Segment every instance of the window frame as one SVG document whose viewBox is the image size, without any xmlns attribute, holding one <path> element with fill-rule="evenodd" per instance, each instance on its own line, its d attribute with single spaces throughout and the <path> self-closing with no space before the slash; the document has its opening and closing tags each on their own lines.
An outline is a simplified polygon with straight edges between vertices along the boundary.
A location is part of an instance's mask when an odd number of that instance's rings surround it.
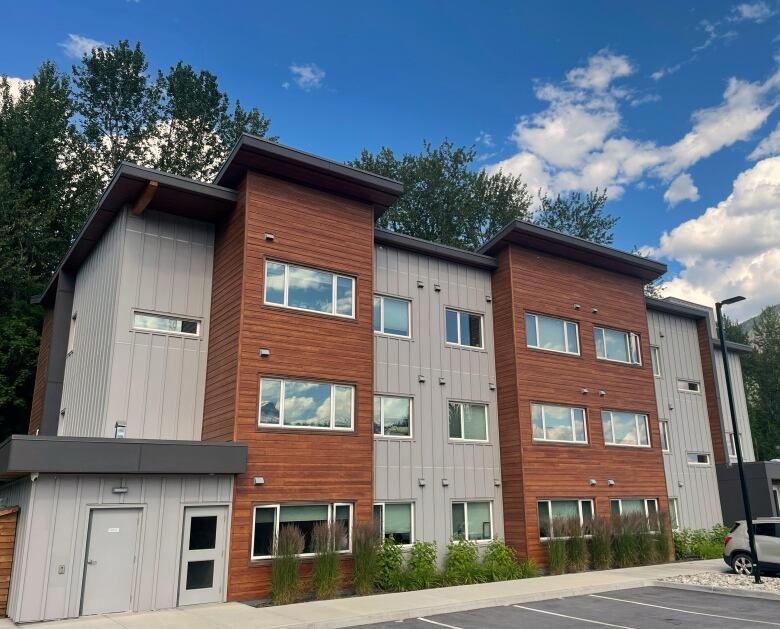
<svg viewBox="0 0 780 629">
<path fill-rule="evenodd" d="M 334 551 L 339 554 L 350 554 L 352 550 L 352 536 L 354 525 L 354 504 L 345 502 L 325 502 L 279 503 L 261 503 L 252 505 L 252 521 L 250 551 L 250 561 L 262 561 L 276 558 L 276 544 L 280 528 L 280 511 L 282 507 L 307 506 L 320 506 L 324 505 L 328 507 L 328 524 L 335 524 L 336 508 L 345 506 L 349 507 L 349 524 L 347 534 L 347 549 Z M 263 508 L 275 509 L 273 538 L 272 542 L 273 554 L 269 555 L 255 555 L 254 545 L 255 539 L 256 511 Z M 303 558 L 314 557 L 316 552 L 298 554 L 297 557 Z"/>
<path fill-rule="evenodd" d="M 707 467 L 711 465 L 711 457 L 710 453 L 705 452 L 693 451 L 686 451 L 686 461 L 689 466 L 700 467 Z M 706 456 L 707 462 L 691 461 L 691 455 L 700 456 Z"/>
<path fill-rule="evenodd" d="M 643 365 L 640 334 L 633 332 L 615 328 L 611 328 L 601 325 L 594 325 L 594 344 L 596 347 L 596 359 L 621 364 L 640 367 Z M 605 331 L 616 332 L 625 335 L 628 360 L 624 361 L 619 359 L 611 358 L 607 357 L 606 336 Z M 596 330 L 602 330 L 602 346 L 603 356 L 598 356 L 599 349 L 596 337 Z M 638 358 L 638 362 L 633 360 L 633 354 L 632 350 L 635 346 Z"/>
<path fill-rule="evenodd" d="M 66 358 L 70 356 L 74 353 L 75 347 L 76 328 L 77 324 L 78 313 L 74 310 L 71 315 L 69 323 L 68 338 L 66 356 Z M 135 317 L 133 313 L 133 321 Z"/>
<path fill-rule="evenodd" d="M 736 447 L 736 441 L 735 436 L 733 432 L 727 432 L 727 452 L 729 459 L 738 459 Z"/>
<path fill-rule="evenodd" d="M 581 356 L 581 345 L 579 335 L 579 322 L 569 319 L 533 312 L 525 312 L 524 319 L 526 327 L 526 347 L 537 350 L 551 352 L 573 356 Z M 568 349 L 569 343 L 568 326 L 565 324 L 571 324 L 575 326 L 575 336 L 577 351 L 572 352 L 567 349 L 562 350 L 551 348 L 543 347 L 538 344 L 540 340 L 540 326 L 539 321 L 540 317 L 543 318 L 559 321 L 563 324 L 564 346 Z M 535 334 L 538 345 L 530 345 L 527 332 L 527 317 L 534 317 Z"/>
<path fill-rule="evenodd" d="M 668 419 L 659 419 L 659 444 L 662 452 L 666 453 L 670 453 L 670 423 Z"/>
<path fill-rule="evenodd" d="M 141 309 L 133 308 L 132 313 L 131 326 L 131 330 L 135 332 L 159 334 L 178 337 L 189 338 L 202 338 L 202 333 L 203 321 L 199 317 L 168 314 Z M 173 319 L 181 322 L 188 321 L 195 322 L 197 326 L 197 333 L 154 329 L 135 325 L 136 315 L 166 319 Z M 76 322 L 76 314 L 75 312 L 72 321 Z"/>
<path fill-rule="evenodd" d="M 587 411 L 586 407 L 570 406 L 566 405 L 541 402 L 531 402 L 531 417 L 532 441 L 542 443 L 589 445 Z M 585 440 L 579 440 L 575 439 L 569 440 L 551 439 L 545 438 L 540 438 L 533 436 L 533 430 L 534 426 L 533 419 L 533 412 L 534 406 L 540 406 L 542 415 L 542 428 L 545 435 L 547 431 L 545 419 L 544 407 L 550 407 L 567 408 L 570 412 L 570 418 L 573 438 L 576 435 L 574 413 L 575 409 L 583 411 L 583 427 L 585 435 Z"/>
<path fill-rule="evenodd" d="M 348 432 L 355 432 L 355 419 L 356 389 L 355 385 L 349 384 L 297 378 L 289 378 L 274 376 L 260 376 L 259 383 L 256 427 L 260 429 L 265 428 L 276 430 L 306 430 Z M 331 407 L 330 426 L 302 426 L 288 425 L 284 423 L 284 406 L 286 382 L 312 383 L 328 385 L 331 387 L 330 398 Z M 263 397 L 263 380 L 281 382 L 280 393 L 279 423 L 276 424 L 261 422 Z M 335 425 L 335 410 L 336 400 L 335 391 L 336 387 L 349 387 L 351 391 L 351 418 L 350 427 L 339 427 Z"/>
<path fill-rule="evenodd" d="M 578 505 L 578 511 L 581 531 L 584 525 L 583 511 L 582 507 L 584 502 L 590 503 L 591 511 L 591 519 L 596 518 L 594 498 L 550 498 L 548 499 L 537 499 L 537 527 L 540 541 L 548 541 L 552 539 L 568 539 L 570 536 L 555 536 L 552 527 L 553 518 L 552 515 L 552 502 L 564 502 L 577 501 Z M 539 524 L 540 518 L 540 505 L 547 504 L 549 526 L 552 536 L 542 536 Z M 582 533 L 584 537 L 589 538 L 592 536 L 590 533 L 586 534 Z"/>
<path fill-rule="evenodd" d="M 654 377 L 658 378 L 662 377 L 661 361 L 661 357 L 660 346 L 655 345 L 651 345 L 650 348 L 651 362 L 651 366 L 652 372 Z"/>
<path fill-rule="evenodd" d="M 406 339 L 412 339 L 412 300 L 404 297 L 375 293 L 372 300 L 373 307 L 373 300 L 380 299 L 380 330 L 373 329 L 374 324 L 373 319 L 373 311 L 372 314 L 372 328 L 375 335 L 385 336 L 393 338 Z M 406 302 L 407 308 L 407 312 L 408 334 L 404 335 L 384 331 L 384 299 L 389 299 Z"/>
<path fill-rule="evenodd" d="M 373 507 L 381 507 L 381 517 L 380 528 L 383 539 L 386 539 L 385 524 L 385 506 L 389 504 L 392 505 L 410 505 L 410 542 L 407 544 L 401 544 L 402 547 L 410 547 L 416 542 L 415 519 L 415 502 L 411 500 L 409 501 L 386 501 L 373 502 Z"/>
<path fill-rule="evenodd" d="M 701 394 L 701 382 L 695 380 L 691 380 L 679 378 L 677 380 L 677 389 L 679 392 L 697 395 Z M 682 388 L 681 385 L 685 385 L 687 386 L 693 384 L 697 387 L 695 390 L 688 388 Z"/>
<path fill-rule="evenodd" d="M 410 396 L 380 393 L 374 393 L 374 400 L 377 398 L 385 399 L 383 398 L 403 399 L 409 401 L 409 435 L 391 435 L 385 434 L 384 417 L 384 404 L 380 402 L 380 423 L 381 433 L 377 433 L 373 432 L 373 410 L 372 413 L 372 433 L 374 438 L 412 440 L 414 436 L 413 421 L 414 414 L 413 410 L 414 402 L 414 398 Z"/>
<path fill-rule="evenodd" d="M 490 527 L 490 537 L 487 539 L 478 539 L 472 540 L 478 544 L 485 544 L 489 543 L 495 539 L 495 529 L 493 507 L 493 500 L 483 499 L 453 499 L 450 504 L 450 524 L 451 540 L 460 540 L 460 538 L 455 536 L 453 528 L 454 521 L 452 509 L 456 504 L 464 504 L 464 511 L 465 535 L 463 540 L 468 541 L 472 541 L 469 533 L 468 520 L 468 505 L 471 503 L 487 503 L 489 507 Z"/>
<path fill-rule="evenodd" d="M 489 404 L 484 402 L 476 402 L 452 399 L 447 401 L 447 417 L 448 439 L 450 441 L 460 443 L 490 443 L 490 431 Z M 449 433 L 449 408 L 451 404 L 456 404 L 460 406 L 460 419 L 461 435 L 465 435 L 464 425 L 465 417 L 465 405 L 476 406 L 481 406 L 485 408 L 485 439 L 476 439 L 463 437 L 452 437 Z"/>
<path fill-rule="evenodd" d="M 679 513 L 679 497 L 668 497 L 668 501 L 670 518 L 670 522 L 672 530 L 679 530 L 680 526 Z M 672 512 L 674 512 L 674 518 L 672 518 Z"/>
<path fill-rule="evenodd" d="M 609 447 L 647 448 L 648 449 L 652 448 L 652 443 L 649 418 L 649 413 L 644 413 L 636 411 L 628 411 L 613 409 L 602 409 L 602 428 L 604 420 L 603 417 L 604 413 L 610 413 L 610 424 L 612 435 L 611 442 L 607 441 L 607 435 L 604 433 L 604 446 Z M 614 425 L 612 415 L 614 413 L 624 413 L 633 414 L 635 419 L 635 425 L 637 432 L 637 437 L 639 440 L 639 424 L 638 417 L 642 416 L 646 419 L 644 423 L 647 439 L 647 444 L 623 444 L 615 442 L 614 431 Z"/>
<path fill-rule="evenodd" d="M 619 503 L 619 514 L 623 516 L 623 507 L 622 502 L 626 500 L 640 500 L 643 502 L 645 518 L 649 521 L 650 513 L 649 515 L 648 503 L 652 502 L 655 503 L 655 513 L 658 517 L 660 515 L 659 504 L 659 500 L 656 498 L 650 498 L 638 497 L 634 498 L 628 497 L 622 498 L 610 498 L 610 512 L 611 514 L 612 503 L 617 502 Z M 652 528 L 650 532 L 654 532 Z"/>
<path fill-rule="evenodd" d="M 264 266 L 263 289 L 263 304 L 272 307 L 283 308 L 295 311 L 352 320 L 356 319 L 357 306 L 356 277 L 326 269 L 279 261 L 281 260 L 266 258 Z M 332 312 L 328 312 L 288 305 L 289 297 L 289 275 L 291 266 L 301 269 L 330 274 L 333 278 L 331 290 Z M 284 266 L 283 303 L 272 302 L 268 301 L 268 269 L 269 263 Z M 337 304 L 338 282 L 339 278 L 351 280 L 352 303 L 351 314 L 342 314 L 337 312 Z"/>
<path fill-rule="evenodd" d="M 484 313 L 477 312 L 455 308 L 456 307 L 445 306 L 444 329 L 445 345 L 447 346 L 475 350 L 485 350 L 485 325 L 484 321 L 485 317 Z M 479 317 L 480 323 L 480 340 L 481 344 L 478 346 L 461 343 L 461 320 L 460 313 Z M 447 311 L 455 312 L 458 316 L 456 318 L 458 343 L 447 341 Z"/>
</svg>

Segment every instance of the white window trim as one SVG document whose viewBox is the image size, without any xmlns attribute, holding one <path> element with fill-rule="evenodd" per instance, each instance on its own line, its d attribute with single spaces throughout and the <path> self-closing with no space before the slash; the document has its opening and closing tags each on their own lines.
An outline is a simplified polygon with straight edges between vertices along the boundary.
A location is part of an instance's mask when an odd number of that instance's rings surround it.
<svg viewBox="0 0 780 629">
<path fill-rule="evenodd" d="M 669 497 L 668 500 L 669 504 L 670 520 L 672 530 L 679 530 L 680 526 L 680 514 L 679 509 L 680 505 L 678 497 Z M 671 520 L 671 513 L 672 511 L 671 504 L 675 504 L 674 510 L 675 520 Z"/>
<path fill-rule="evenodd" d="M 728 455 L 730 459 L 738 460 L 736 446 L 736 442 L 735 437 L 733 432 L 729 432 L 727 435 L 727 445 Z"/>
<path fill-rule="evenodd" d="M 596 325 L 594 328 L 594 344 L 595 342 L 595 330 L 602 330 L 602 347 L 603 357 L 599 356 L 597 350 L 597 360 L 601 360 L 635 366 L 642 366 L 642 355 L 640 338 L 637 333 Z M 606 331 L 616 332 L 625 335 L 627 354 L 629 358 L 627 361 L 607 357 L 606 342 Z M 637 352 L 639 360 L 635 363 L 632 359 L 632 343 L 636 343 Z"/>
<path fill-rule="evenodd" d="M 670 425 L 669 420 L 665 419 L 659 419 L 659 439 L 662 452 L 666 453 L 670 453 L 670 430 L 669 432 Z M 666 438 L 666 447 L 664 447 L 664 435 Z"/>
<path fill-rule="evenodd" d="M 686 461 L 689 466 L 700 467 L 706 467 L 711 465 L 711 458 L 710 453 L 705 452 L 693 451 L 687 451 L 686 454 Z M 707 463 L 695 462 L 691 461 L 688 457 L 693 454 L 698 456 L 702 455 L 707 457 Z"/>
<path fill-rule="evenodd" d="M 450 516 L 451 520 L 450 524 L 451 536 L 452 541 L 457 539 L 453 530 L 452 507 L 457 504 L 464 504 L 465 541 L 472 541 L 469 534 L 468 517 L 468 507 L 469 503 L 487 503 L 489 506 L 489 511 L 491 534 L 490 538 L 473 540 L 478 544 L 482 543 L 486 544 L 495 539 L 495 529 L 493 513 L 493 500 L 488 500 L 475 499 L 471 500 L 452 500 L 450 507 Z"/>
<path fill-rule="evenodd" d="M 250 557 L 252 561 L 270 559 L 275 557 L 275 548 L 280 526 L 279 520 L 280 512 L 280 508 L 284 506 L 301 506 L 326 505 L 328 508 L 328 523 L 332 525 L 335 521 L 336 507 L 348 506 L 349 510 L 348 545 L 347 549 L 335 551 L 340 554 L 349 554 L 352 550 L 352 535 L 354 512 L 354 505 L 350 503 L 336 502 L 338 503 L 316 502 L 308 502 L 306 503 L 289 503 L 260 504 L 252 506 L 252 519 L 251 540 Z M 261 508 L 270 509 L 275 509 L 274 522 L 274 537 L 273 541 L 274 549 L 274 554 L 268 555 L 254 555 L 254 535 L 256 520 L 256 510 Z M 315 553 L 302 553 L 296 556 L 303 558 L 315 556 Z"/>
<path fill-rule="evenodd" d="M 542 426 L 545 437 L 532 437 L 533 441 L 549 443 L 578 444 L 588 444 L 588 433 L 587 410 L 582 407 L 573 407 L 565 405 L 544 403 L 540 402 L 531 402 L 532 424 L 532 435 L 533 433 L 533 406 L 540 406 L 542 417 Z M 546 436 L 547 429 L 546 428 L 545 413 L 544 408 L 552 406 L 569 409 L 572 432 L 573 438 L 577 433 L 575 426 L 575 410 L 582 410 L 583 414 L 583 424 L 585 435 L 585 440 L 579 440 L 575 438 L 569 440 L 548 439 Z"/>
<path fill-rule="evenodd" d="M 150 311 L 151 310 L 133 309 L 132 313 L 131 326 L 132 331 L 162 335 L 189 338 L 201 338 L 202 322 L 201 318 L 195 317 Z M 135 317 L 138 315 L 171 319 L 193 321 L 197 323 L 197 332 L 195 333 L 162 330 L 135 325 Z M 73 323 L 77 320 L 74 312 Z"/>
<path fill-rule="evenodd" d="M 484 327 L 484 314 L 476 312 L 458 309 L 453 307 L 445 307 L 445 325 L 444 329 L 445 337 L 445 344 L 449 346 L 475 350 L 484 350 L 485 346 Z M 461 322 L 460 313 L 464 313 L 470 315 L 479 317 L 480 325 L 480 338 L 481 344 L 478 346 L 471 345 L 458 342 L 457 343 L 446 340 L 446 313 L 448 310 L 459 314 L 456 318 L 457 330 L 457 336 L 460 342 L 461 336 Z"/>
<path fill-rule="evenodd" d="M 652 445 L 649 427 L 649 415 L 645 413 L 641 413 L 632 411 L 623 411 L 604 409 L 602 413 L 606 412 L 610 414 L 611 442 L 607 441 L 605 433 L 604 440 L 605 446 L 612 447 L 641 448 L 651 448 Z M 645 417 L 644 425 L 648 443 L 646 444 L 627 444 L 615 443 L 614 432 L 614 424 L 612 416 L 613 412 L 630 413 L 634 414 L 637 437 L 639 437 L 639 417 Z"/>
<path fill-rule="evenodd" d="M 384 416 L 384 404 L 380 402 L 380 423 L 381 433 L 373 433 L 374 438 L 393 439 L 412 440 L 414 435 L 413 423 L 413 398 L 409 396 L 385 394 L 381 393 L 374 394 L 374 398 L 390 398 L 407 400 L 409 403 L 409 435 L 385 435 Z M 372 418 L 372 432 L 373 430 L 373 416 Z"/>
<path fill-rule="evenodd" d="M 528 336 L 526 332 L 526 343 L 527 347 L 539 350 L 575 356 L 581 356 L 579 333 L 579 326 L 578 322 L 558 317 L 530 312 L 526 312 L 526 316 L 532 316 L 534 320 L 537 341 L 537 345 L 531 345 L 528 341 Z M 567 322 L 575 326 L 575 331 L 577 348 L 577 352 L 571 352 L 566 349 L 562 350 L 543 347 L 538 344 L 540 339 L 539 322 L 540 317 L 559 321 L 563 323 L 564 339 L 564 346 L 568 348 L 569 342 L 568 329 Z"/>
<path fill-rule="evenodd" d="M 474 402 L 458 400 L 448 400 L 447 407 L 447 421 L 448 437 L 450 441 L 456 442 L 487 443 L 490 441 L 489 414 L 489 404 L 481 402 Z M 464 423 L 465 409 L 465 405 L 482 406 L 485 408 L 485 439 L 477 439 L 462 437 L 455 437 L 449 436 L 449 408 L 450 404 L 458 404 L 460 409 L 460 419 L 461 435 L 465 435 Z"/>
<path fill-rule="evenodd" d="M 619 504 L 619 514 L 623 516 L 623 507 L 622 502 L 625 500 L 642 500 L 644 507 L 645 517 L 649 519 L 650 515 L 648 507 L 649 502 L 655 503 L 655 511 L 656 515 L 660 513 L 659 510 L 658 500 L 654 498 L 642 498 L 639 497 L 635 498 L 610 498 L 610 510 L 611 508 L 611 503 L 617 501 Z"/>
<path fill-rule="evenodd" d="M 651 357 L 651 367 L 653 370 L 653 376 L 657 378 L 662 377 L 661 360 L 661 356 L 660 347 L 656 345 L 650 345 Z M 655 356 L 655 360 L 653 362 L 653 356 Z"/>
<path fill-rule="evenodd" d="M 306 430 L 353 432 L 355 421 L 355 399 L 356 393 L 354 385 L 299 379 L 289 379 L 274 377 L 260 377 L 257 417 L 257 428 Z M 330 426 L 305 426 L 285 425 L 284 420 L 284 412 L 285 388 L 287 382 L 314 382 L 327 385 L 331 387 L 330 399 L 331 407 Z M 280 395 L 279 422 L 275 424 L 261 422 L 262 402 L 262 380 L 281 382 Z M 335 387 L 349 387 L 351 391 L 351 423 L 349 427 L 336 427 L 335 422 Z"/>
<path fill-rule="evenodd" d="M 701 384 L 699 381 L 683 379 L 677 379 L 677 388 L 679 392 L 697 395 L 701 395 Z M 687 385 L 692 384 L 697 385 L 698 389 L 694 390 L 689 389 Z"/>
<path fill-rule="evenodd" d="M 591 509 L 591 517 L 595 519 L 596 515 L 594 509 L 593 499 L 587 498 L 555 498 L 553 499 L 543 499 L 537 500 L 537 526 L 539 521 L 539 505 L 543 503 L 547 504 L 548 514 L 550 523 L 550 527 L 552 530 L 552 512 L 551 503 L 556 502 L 565 502 L 577 500 L 578 505 L 578 510 L 580 525 L 581 529 L 584 523 L 583 516 L 582 504 L 586 502 L 590 503 Z M 543 537 L 540 535 L 540 541 L 548 541 L 551 539 L 568 539 L 568 536 L 555 536 L 551 537 L 547 536 Z M 583 536 L 590 539 L 590 534 Z"/>
<path fill-rule="evenodd" d="M 263 293 L 263 303 L 268 306 L 288 309 L 296 311 L 336 317 L 344 319 L 355 319 L 356 303 L 355 279 L 353 276 L 341 274 L 328 270 L 292 263 L 283 262 L 273 259 L 267 259 L 265 263 Z M 302 269 L 330 274 L 333 278 L 332 287 L 332 300 L 333 312 L 328 312 L 288 305 L 289 271 L 289 266 L 295 266 Z M 268 263 L 282 265 L 284 269 L 283 303 L 271 302 L 267 300 L 268 278 Z M 350 315 L 337 313 L 337 290 L 338 278 L 350 279 L 351 283 L 352 303 L 352 310 Z"/>
<path fill-rule="evenodd" d="M 74 351 L 75 347 L 75 341 L 77 321 L 77 311 L 73 311 L 70 319 L 69 328 L 67 350 L 66 354 L 66 358 L 72 355 Z M 133 313 L 133 320 L 135 315 Z"/>
<path fill-rule="evenodd" d="M 414 501 L 384 501 L 382 502 L 374 502 L 374 507 L 378 506 L 381 507 L 381 523 L 380 523 L 383 540 L 386 534 L 385 529 L 385 506 L 389 504 L 391 505 L 395 504 L 410 505 L 410 516 L 411 520 L 410 537 L 410 544 L 401 544 L 402 547 L 409 547 L 413 545 L 416 540 L 415 529 L 415 505 Z M 491 528 L 492 526 L 492 520 L 491 522 Z"/>
<path fill-rule="evenodd" d="M 406 298 L 390 295 L 378 294 L 374 294 L 374 298 L 378 298 L 380 301 L 380 330 L 374 330 L 375 335 L 391 337 L 391 338 L 408 339 L 412 339 L 412 319 L 411 300 Z M 387 298 L 406 302 L 407 310 L 408 334 L 404 335 L 387 332 L 384 331 L 384 300 Z"/>
</svg>

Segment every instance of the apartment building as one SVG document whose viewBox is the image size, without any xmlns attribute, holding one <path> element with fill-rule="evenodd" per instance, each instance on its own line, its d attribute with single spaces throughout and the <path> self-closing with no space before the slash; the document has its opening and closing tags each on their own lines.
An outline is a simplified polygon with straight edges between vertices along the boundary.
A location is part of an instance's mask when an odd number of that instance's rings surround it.
<svg viewBox="0 0 780 629">
<path fill-rule="evenodd" d="M 373 521 L 398 542 L 435 541 L 442 552 L 451 538 L 464 537 L 482 544 L 499 537 L 543 565 L 556 516 L 592 517 L 637 511 L 651 517 L 695 499 L 672 490 L 669 458 L 682 456 L 682 450 L 664 451 L 663 422 L 689 419 L 663 413 L 652 361 L 660 347 L 662 374 L 675 352 L 696 351 L 662 339 L 654 318 L 664 308 L 644 301 L 643 285 L 665 271 L 663 264 L 516 221 L 475 254 L 374 228 L 375 221 L 403 192 L 399 183 L 245 134 L 237 143 L 212 185 L 122 163 L 40 300 L 45 315 L 29 435 L 16 435 L 0 446 L 0 499 L 20 509 L 7 614 L 19 623 L 105 612 L 150 610 L 202 602 L 262 599 L 268 595 L 275 535 L 292 523 L 305 534 L 302 574 L 311 572 L 311 530 L 321 521 L 344 527 L 337 545 L 348 573 L 353 526 Z M 706 360 L 678 377 L 706 385 L 696 410 L 697 430 L 722 430 L 722 406 L 709 404 Z M 699 495 L 708 518 L 717 518 L 717 488 Z"/>
</svg>

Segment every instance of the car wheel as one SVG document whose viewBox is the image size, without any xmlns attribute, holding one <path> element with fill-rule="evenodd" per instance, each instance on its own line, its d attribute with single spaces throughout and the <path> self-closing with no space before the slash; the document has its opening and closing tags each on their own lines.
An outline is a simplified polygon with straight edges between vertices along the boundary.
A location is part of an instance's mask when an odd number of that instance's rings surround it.
<svg viewBox="0 0 780 629">
<path fill-rule="evenodd" d="M 738 554 L 733 559 L 732 565 L 735 572 L 740 575 L 748 576 L 753 574 L 753 561 L 749 554 Z"/>
</svg>

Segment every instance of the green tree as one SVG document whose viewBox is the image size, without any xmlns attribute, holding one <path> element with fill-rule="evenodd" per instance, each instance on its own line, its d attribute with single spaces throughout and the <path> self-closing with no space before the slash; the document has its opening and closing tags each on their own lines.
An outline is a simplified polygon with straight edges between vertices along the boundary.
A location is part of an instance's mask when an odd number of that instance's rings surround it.
<svg viewBox="0 0 780 629">
<path fill-rule="evenodd" d="M 539 194 L 540 208 L 534 218 L 534 222 L 541 226 L 604 245 L 612 245 L 614 238 L 613 229 L 620 218 L 604 213 L 604 207 L 608 199 L 606 190 L 600 192 L 598 188 L 584 196 L 578 191 L 571 192 L 565 195 L 558 194 L 553 198 L 546 194 Z"/>
<path fill-rule="evenodd" d="M 436 148 L 425 140 L 422 153 L 397 156 L 389 147 L 383 147 L 375 154 L 364 149 L 359 158 L 351 161 L 349 165 L 401 181 L 405 188 L 404 193 L 379 221 L 379 226 L 439 243 L 475 250 L 513 219 L 529 220 L 532 197 L 519 177 L 497 173 L 490 175 L 482 170 L 473 170 L 476 154 L 475 148 L 459 147 L 446 139 Z"/>
</svg>

